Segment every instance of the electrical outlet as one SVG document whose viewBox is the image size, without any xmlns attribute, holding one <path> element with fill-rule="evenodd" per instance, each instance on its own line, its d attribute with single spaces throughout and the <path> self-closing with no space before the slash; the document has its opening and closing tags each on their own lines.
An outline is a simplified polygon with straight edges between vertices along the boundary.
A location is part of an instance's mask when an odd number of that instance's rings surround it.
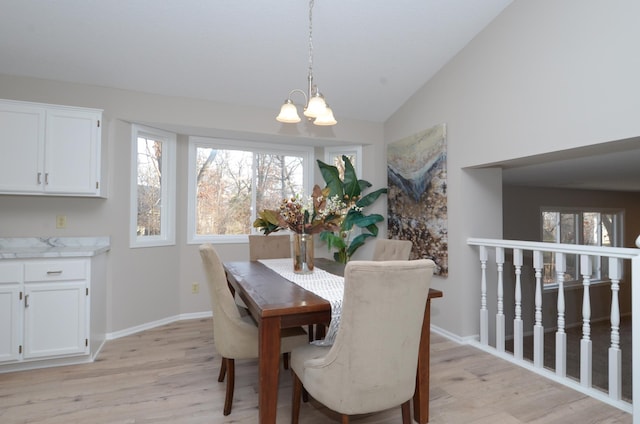
<svg viewBox="0 0 640 424">
<path fill-rule="evenodd" d="M 67 217 L 64 215 L 60 215 L 56 216 L 56 228 L 59 229 L 65 229 L 67 225 Z"/>
<path fill-rule="evenodd" d="M 198 294 L 199 292 L 199 283 L 195 282 L 193 282 L 192 285 L 192 294 Z"/>
</svg>

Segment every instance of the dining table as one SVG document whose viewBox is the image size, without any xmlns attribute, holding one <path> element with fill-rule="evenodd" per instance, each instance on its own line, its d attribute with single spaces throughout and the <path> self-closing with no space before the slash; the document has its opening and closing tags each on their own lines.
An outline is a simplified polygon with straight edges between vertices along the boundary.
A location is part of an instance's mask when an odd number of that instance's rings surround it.
<svg viewBox="0 0 640 424">
<path fill-rule="evenodd" d="M 229 285 L 242 300 L 259 327 L 259 359 L 258 363 L 259 381 L 259 424 L 276 424 L 278 388 L 280 364 L 280 331 L 285 328 L 318 324 L 329 326 L 332 316 L 331 303 L 322 297 L 294 283 L 258 261 L 232 261 L 223 263 Z M 421 424 L 427 423 L 429 416 L 429 371 L 430 349 L 430 309 L 431 299 L 442 297 L 443 292 L 431 288 L 424 313 L 416 378 L 416 385 L 413 401 L 414 419 Z M 315 258 L 315 267 L 335 275 L 343 276 L 345 265 L 325 258 Z"/>
</svg>

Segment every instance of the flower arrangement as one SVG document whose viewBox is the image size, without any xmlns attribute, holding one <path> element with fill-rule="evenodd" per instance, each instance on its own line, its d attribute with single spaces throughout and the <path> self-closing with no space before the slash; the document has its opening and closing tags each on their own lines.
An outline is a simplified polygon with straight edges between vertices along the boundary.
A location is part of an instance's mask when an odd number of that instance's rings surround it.
<svg viewBox="0 0 640 424">
<path fill-rule="evenodd" d="M 321 189 L 318 185 L 314 185 L 312 196 L 304 197 L 299 194 L 282 200 L 278 210 L 266 209 L 258 213 L 258 218 L 254 221 L 253 226 L 260 229 L 265 235 L 284 229 L 288 229 L 297 234 L 315 234 L 324 231 L 333 231 L 338 229 L 344 215 L 346 204 L 335 196 L 328 198 L 329 188 Z"/>
<path fill-rule="evenodd" d="M 363 210 L 374 203 L 380 195 L 387 193 L 387 188 L 381 188 L 365 195 L 361 194 L 372 185 L 367 181 L 357 179 L 354 168 L 348 157 L 343 155 L 344 169 L 344 177 L 341 178 L 338 168 L 318 160 L 319 167 L 326 184 L 324 190 L 315 185 L 311 196 L 305 198 L 297 194 L 287 199 L 282 200 L 278 210 L 261 210 L 253 225 L 266 235 L 281 230 L 288 229 L 297 234 L 320 234 L 320 239 L 326 242 L 329 250 L 335 249 L 334 260 L 346 264 L 356 250 L 363 245 L 368 238 L 377 236 L 378 232 L 377 224 L 385 219 L 381 214 L 366 215 Z M 359 234 L 351 240 L 353 227 L 361 229 Z"/>
</svg>

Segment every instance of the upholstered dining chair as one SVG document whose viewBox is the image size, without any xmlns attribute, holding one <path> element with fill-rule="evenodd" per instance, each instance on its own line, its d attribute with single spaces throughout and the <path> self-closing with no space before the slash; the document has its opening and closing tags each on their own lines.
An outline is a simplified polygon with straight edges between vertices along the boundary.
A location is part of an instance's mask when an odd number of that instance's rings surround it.
<svg viewBox="0 0 640 424">
<path fill-rule="evenodd" d="M 409 260 L 413 244 L 408 240 L 382 239 L 377 239 L 374 248 L 373 260 L 378 261 L 401 260 Z"/>
<path fill-rule="evenodd" d="M 337 335 L 333 346 L 308 345 L 295 348 L 291 354 L 291 367 L 294 377 L 292 412 L 292 423 L 297 424 L 300 410 L 300 398 L 303 387 L 307 393 L 330 409 L 342 415 L 342 424 L 348 424 L 350 415 L 378 412 L 401 404 L 404 424 L 410 423 L 410 400 L 414 393 L 421 333 L 428 294 L 435 265 L 431 260 L 421 259 L 412 261 L 351 261 L 346 266 L 344 276 L 344 294 L 341 317 Z M 387 284 L 392 278 L 398 284 Z"/>
<path fill-rule="evenodd" d="M 222 362 L 218 381 L 222 382 L 227 377 L 226 393 L 223 414 L 229 415 L 232 407 L 235 378 L 235 360 L 259 358 L 258 340 L 259 335 L 257 326 L 250 316 L 243 318 L 237 308 L 232 295 L 228 287 L 226 276 L 222 263 L 217 253 L 211 244 L 203 244 L 199 249 L 207 277 L 213 316 L 213 331 L 215 347 L 222 357 Z M 294 347 L 308 344 L 308 337 L 305 331 L 300 327 L 282 330 L 281 345 L 281 352 L 286 356 Z"/>
<path fill-rule="evenodd" d="M 251 261 L 255 261 L 259 259 L 268 259 L 287 258 L 291 257 L 291 240 L 289 235 L 275 235 L 249 235 L 249 252 Z"/>
</svg>

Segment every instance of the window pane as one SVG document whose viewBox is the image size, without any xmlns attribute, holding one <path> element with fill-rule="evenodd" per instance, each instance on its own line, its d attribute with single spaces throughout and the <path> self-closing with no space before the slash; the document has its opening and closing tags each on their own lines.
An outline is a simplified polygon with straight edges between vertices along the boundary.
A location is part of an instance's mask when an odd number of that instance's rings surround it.
<svg viewBox="0 0 640 424">
<path fill-rule="evenodd" d="M 600 214 L 596 212 L 585 212 L 583 215 L 583 244 L 595 246 L 599 245 L 599 229 L 600 231 L 599 222 L 599 218 Z"/>
<path fill-rule="evenodd" d="M 199 147 L 196 151 L 196 230 L 197 235 L 228 235 L 249 234 L 251 227 L 251 182 L 253 153 L 234 150 L 223 150 Z"/>
<path fill-rule="evenodd" d="M 255 158 L 256 162 L 256 208 L 258 212 L 264 209 L 277 209 L 282 199 L 290 197 L 297 193 L 303 193 L 303 158 L 298 156 L 291 156 L 271 154 L 256 154 Z"/>
<path fill-rule="evenodd" d="M 558 221 L 558 212 L 550 212 L 542 211 L 543 229 L 543 242 L 550 242 L 554 243 L 558 241 L 558 227 L 557 229 Z"/>
<path fill-rule="evenodd" d="M 572 213 L 560 213 L 560 235 L 559 242 L 567 244 L 577 244 L 576 233 L 576 215 Z"/>
<path fill-rule="evenodd" d="M 162 182 L 161 173 L 162 153 L 162 142 L 148 138 L 138 137 L 137 142 L 137 227 L 136 232 L 138 236 L 156 236 L 161 234 L 162 193 L 161 186 Z"/>
<path fill-rule="evenodd" d="M 347 154 L 341 153 L 343 154 L 338 154 L 333 157 L 333 165 L 337 167 L 341 179 L 345 178 L 344 177 L 344 162 L 341 157 L 346 155 L 353 166 L 357 176 L 358 173 L 356 157 L 356 154 Z"/>
<path fill-rule="evenodd" d="M 614 230 L 615 214 L 601 214 L 601 233 L 602 235 L 601 246 L 612 247 L 614 246 Z"/>
</svg>

